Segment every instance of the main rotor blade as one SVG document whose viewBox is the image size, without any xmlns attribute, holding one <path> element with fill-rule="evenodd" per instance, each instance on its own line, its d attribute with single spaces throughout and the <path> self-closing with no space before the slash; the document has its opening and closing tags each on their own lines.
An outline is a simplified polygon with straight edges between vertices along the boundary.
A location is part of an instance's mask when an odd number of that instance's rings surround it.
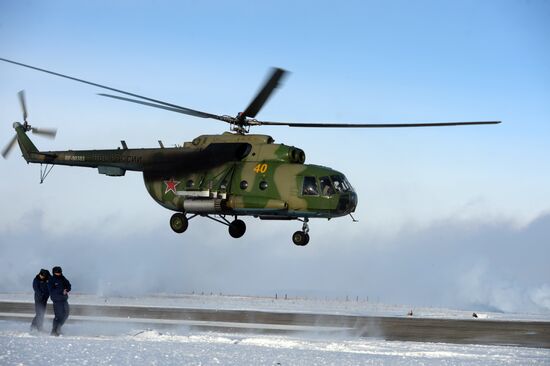
<svg viewBox="0 0 550 366">
<path fill-rule="evenodd" d="M 258 92 L 256 96 L 245 110 L 241 114 L 242 118 L 249 117 L 254 118 L 266 102 L 275 89 L 279 86 L 282 79 L 287 72 L 285 70 L 278 68 L 273 68 L 272 73 L 270 77 L 265 83 L 262 89 Z"/>
<path fill-rule="evenodd" d="M 194 116 L 204 118 L 211 118 L 220 120 L 224 121 L 220 116 L 199 111 L 183 107 L 174 107 L 166 106 L 154 103 L 146 102 L 129 98 L 107 94 L 102 93 L 98 93 L 98 95 L 102 96 L 134 103 L 146 105 L 152 107 L 158 108 L 180 113 Z"/>
<path fill-rule="evenodd" d="M 23 114 L 23 118 L 24 122 L 27 122 L 27 116 L 28 116 L 25 97 L 25 92 L 26 91 L 22 90 L 18 92 L 18 95 L 21 107 Z"/>
<path fill-rule="evenodd" d="M 55 138 L 57 133 L 57 131 L 56 129 L 52 129 L 38 128 L 32 127 L 34 128 L 31 128 L 32 133 L 47 136 L 45 137 Z"/>
<path fill-rule="evenodd" d="M 420 127 L 435 127 L 452 126 L 473 125 L 477 125 L 498 124 L 502 121 L 487 121 L 465 122 L 448 122 L 426 123 L 399 123 L 377 124 L 357 124 L 335 123 L 302 123 L 282 122 L 256 121 L 250 125 L 258 124 L 257 125 L 283 126 L 294 127 L 327 128 L 397 128 Z"/>
<path fill-rule="evenodd" d="M 174 108 L 189 111 L 194 111 L 191 109 L 158 100 L 151 98 L 139 95 L 118 89 L 92 82 L 70 76 L 28 65 L 14 61 L 2 58 L 0 58 L 0 61 L 2 61 L 10 63 L 39 71 L 68 79 L 87 84 L 101 88 L 117 92 L 123 94 L 142 99 L 150 101 L 156 103 Z M 202 113 L 210 116 L 207 118 L 213 118 L 220 119 L 206 113 L 197 111 L 193 112 Z"/>
<path fill-rule="evenodd" d="M 17 135 L 14 135 L 8 144 L 3 149 L 1 154 L 4 159 L 6 159 L 17 140 Z"/>
</svg>

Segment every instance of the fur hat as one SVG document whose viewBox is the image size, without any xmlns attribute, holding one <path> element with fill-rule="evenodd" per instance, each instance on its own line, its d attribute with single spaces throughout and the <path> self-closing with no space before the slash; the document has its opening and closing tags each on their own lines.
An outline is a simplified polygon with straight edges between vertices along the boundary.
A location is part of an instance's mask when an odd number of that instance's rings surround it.
<svg viewBox="0 0 550 366">
<path fill-rule="evenodd" d="M 41 276 L 48 278 L 50 277 L 50 272 L 46 269 L 41 269 L 39 273 L 39 275 L 43 275 Z"/>
<path fill-rule="evenodd" d="M 56 266 L 52 268 L 52 273 L 62 273 L 62 268 L 60 266 Z"/>
</svg>

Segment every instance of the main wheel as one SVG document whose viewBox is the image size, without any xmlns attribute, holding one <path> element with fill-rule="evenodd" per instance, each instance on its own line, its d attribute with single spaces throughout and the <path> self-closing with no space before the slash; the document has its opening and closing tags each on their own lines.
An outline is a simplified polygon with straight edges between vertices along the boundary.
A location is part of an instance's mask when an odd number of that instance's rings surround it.
<svg viewBox="0 0 550 366">
<path fill-rule="evenodd" d="M 234 238 L 239 238 L 243 236 L 246 231 L 246 226 L 245 222 L 239 219 L 237 219 L 230 223 L 229 228 L 229 234 Z"/>
<path fill-rule="evenodd" d="M 302 231 L 297 231 L 293 234 L 292 239 L 294 244 L 298 246 L 304 246 L 308 244 L 309 240 L 309 235 L 306 233 Z"/>
<path fill-rule="evenodd" d="M 182 213 L 175 213 L 170 219 L 170 226 L 174 232 L 178 233 L 182 233 L 186 231 L 188 227 L 188 220 L 186 216 Z"/>
</svg>

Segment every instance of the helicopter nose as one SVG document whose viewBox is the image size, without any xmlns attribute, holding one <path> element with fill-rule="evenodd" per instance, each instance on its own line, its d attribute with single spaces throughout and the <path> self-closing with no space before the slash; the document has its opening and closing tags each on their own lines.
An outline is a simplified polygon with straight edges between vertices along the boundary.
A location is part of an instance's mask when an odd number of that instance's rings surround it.
<svg viewBox="0 0 550 366">
<path fill-rule="evenodd" d="M 356 192 L 351 192 L 350 195 L 350 202 L 349 213 L 355 212 L 358 202 L 358 197 Z"/>
<path fill-rule="evenodd" d="M 340 195 L 336 211 L 340 214 L 342 215 L 346 215 L 350 213 L 354 212 L 358 202 L 357 194 L 354 192 L 347 192 L 349 193 L 342 194 Z"/>
</svg>

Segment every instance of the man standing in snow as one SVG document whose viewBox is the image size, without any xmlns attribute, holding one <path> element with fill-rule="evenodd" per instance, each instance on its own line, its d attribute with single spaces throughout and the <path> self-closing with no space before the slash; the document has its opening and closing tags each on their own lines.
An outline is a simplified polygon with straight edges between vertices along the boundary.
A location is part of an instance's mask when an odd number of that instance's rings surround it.
<svg viewBox="0 0 550 366">
<path fill-rule="evenodd" d="M 50 277 L 49 271 L 45 269 L 41 269 L 39 273 L 35 277 L 33 282 L 35 309 L 36 314 L 32 321 L 31 326 L 31 331 L 35 330 L 42 331 L 43 321 L 46 309 L 47 301 L 49 297 L 48 281 Z"/>
<path fill-rule="evenodd" d="M 49 279 L 49 290 L 51 299 L 53 303 L 54 312 L 54 316 L 51 335 L 58 336 L 60 335 L 61 328 L 67 319 L 69 315 L 68 293 L 71 291 L 71 283 L 63 276 L 61 267 L 57 266 L 52 269 L 53 276 Z"/>
</svg>

